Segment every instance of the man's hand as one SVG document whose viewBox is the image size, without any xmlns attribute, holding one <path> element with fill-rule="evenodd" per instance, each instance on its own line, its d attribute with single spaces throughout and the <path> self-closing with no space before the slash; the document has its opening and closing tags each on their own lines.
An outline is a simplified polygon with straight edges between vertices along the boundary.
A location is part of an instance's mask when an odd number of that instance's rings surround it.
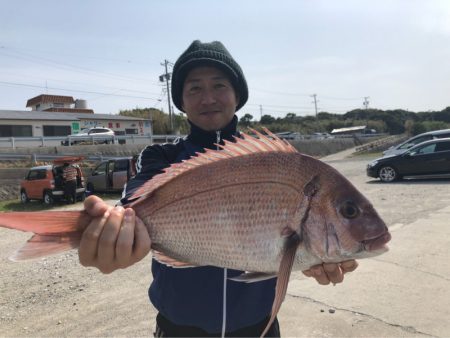
<svg viewBox="0 0 450 338">
<path fill-rule="evenodd" d="M 106 274 L 110 273 L 118 269 L 122 269 L 130 266 L 139 261 L 147 255 L 150 250 L 151 241 L 147 230 L 142 220 L 135 216 L 134 210 L 130 208 L 125 209 L 120 206 L 113 207 L 106 204 L 103 200 L 96 196 L 90 196 L 85 200 L 84 205 L 86 211 L 93 219 L 83 233 L 81 240 L 79 251 L 79 257 L 80 263 L 84 266 L 93 266 L 98 268 L 102 272 Z"/>
<path fill-rule="evenodd" d="M 338 263 L 324 263 L 320 265 L 316 265 L 307 270 L 303 271 L 304 276 L 315 278 L 319 284 L 324 285 L 328 285 L 330 282 L 334 284 L 340 283 L 343 281 L 345 273 L 353 271 L 357 268 L 358 264 L 355 260 L 351 260 Z"/>
</svg>

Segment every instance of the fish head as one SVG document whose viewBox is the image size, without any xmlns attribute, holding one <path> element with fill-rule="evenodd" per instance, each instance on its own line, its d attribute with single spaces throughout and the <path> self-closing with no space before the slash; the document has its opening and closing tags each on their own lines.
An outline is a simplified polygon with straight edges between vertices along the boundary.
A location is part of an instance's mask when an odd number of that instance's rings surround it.
<svg viewBox="0 0 450 338">
<path fill-rule="evenodd" d="M 388 228 L 371 203 L 342 175 L 330 167 L 326 175 L 317 174 L 314 181 L 316 191 L 310 198 L 310 207 L 308 215 L 302 225 L 302 237 L 309 251 L 324 262 L 338 262 L 346 260 L 376 256 L 388 250 L 386 245 L 391 238 Z"/>
</svg>

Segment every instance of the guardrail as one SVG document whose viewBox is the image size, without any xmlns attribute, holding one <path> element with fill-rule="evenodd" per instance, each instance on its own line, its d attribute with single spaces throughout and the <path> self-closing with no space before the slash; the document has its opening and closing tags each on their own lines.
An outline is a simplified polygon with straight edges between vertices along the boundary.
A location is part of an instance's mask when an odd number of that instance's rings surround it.
<svg viewBox="0 0 450 338">
<path fill-rule="evenodd" d="M 67 146 L 71 146 L 72 141 L 76 141 L 79 145 L 81 140 L 85 144 L 105 143 L 105 142 L 117 144 L 141 144 L 166 143 L 172 141 L 181 135 L 116 135 L 112 136 L 98 135 L 93 135 L 91 136 L 82 137 L 60 136 L 20 137 L 0 137 L 0 148 L 5 148 L 32 147 L 61 146 L 61 142 L 67 142 Z"/>
<path fill-rule="evenodd" d="M 36 153 L 30 154 L 22 154 L 4 153 L 0 153 L 0 161 L 5 160 L 28 160 L 34 164 L 40 161 L 52 161 L 58 158 L 66 157 L 69 155 L 63 155 L 41 154 Z M 84 156 L 83 161 L 88 161 L 97 162 L 117 158 L 121 158 L 125 156 L 109 156 L 100 154 L 98 155 L 90 155 Z"/>
<path fill-rule="evenodd" d="M 392 135 L 387 137 L 380 139 L 374 141 L 357 147 L 355 149 L 355 153 L 358 153 L 372 151 L 376 151 L 388 145 L 394 143 L 398 143 L 403 137 L 404 139 L 404 135 Z"/>
</svg>

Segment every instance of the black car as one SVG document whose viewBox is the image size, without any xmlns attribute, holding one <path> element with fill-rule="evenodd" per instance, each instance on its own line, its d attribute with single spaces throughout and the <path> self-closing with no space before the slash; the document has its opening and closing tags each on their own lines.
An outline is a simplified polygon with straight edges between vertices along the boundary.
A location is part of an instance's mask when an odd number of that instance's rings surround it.
<svg viewBox="0 0 450 338">
<path fill-rule="evenodd" d="M 444 138 L 442 139 L 435 139 L 421 143 L 413 147 L 401 154 L 380 158 L 373 161 L 367 165 L 367 176 L 378 178 L 384 182 L 391 182 L 407 176 L 431 176 L 435 177 L 442 176 L 450 177 L 450 138 Z"/>
</svg>

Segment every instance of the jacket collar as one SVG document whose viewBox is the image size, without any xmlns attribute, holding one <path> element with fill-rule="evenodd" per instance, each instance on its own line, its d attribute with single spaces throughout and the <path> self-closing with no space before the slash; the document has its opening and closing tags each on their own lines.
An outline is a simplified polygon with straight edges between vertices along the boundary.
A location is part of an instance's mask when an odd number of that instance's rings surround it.
<svg viewBox="0 0 450 338">
<path fill-rule="evenodd" d="M 191 127 L 191 132 L 186 138 L 191 142 L 204 148 L 215 148 L 214 144 L 217 143 L 217 138 L 219 134 L 220 138 L 220 143 L 223 144 L 222 140 L 224 139 L 232 141 L 234 136 L 238 136 L 237 128 L 237 124 L 238 120 L 236 115 L 234 115 L 230 123 L 219 131 L 206 131 L 193 124 L 192 122 L 188 120 Z"/>
</svg>

